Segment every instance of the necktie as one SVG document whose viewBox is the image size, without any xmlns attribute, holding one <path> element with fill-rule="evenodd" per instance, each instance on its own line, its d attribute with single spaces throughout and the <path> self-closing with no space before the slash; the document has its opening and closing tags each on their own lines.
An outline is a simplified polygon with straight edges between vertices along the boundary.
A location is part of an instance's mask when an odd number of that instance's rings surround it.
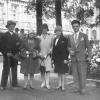
<svg viewBox="0 0 100 100">
<path fill-rule="evenodd" d="M 55 46 L 56 46 L 58 42 L 58 37 L 55 42 Z"/>
<path fill-rule="evenodd" d="M 77 34 L 75 34 L 75 43 L 77 43 Z"/>
</svg>

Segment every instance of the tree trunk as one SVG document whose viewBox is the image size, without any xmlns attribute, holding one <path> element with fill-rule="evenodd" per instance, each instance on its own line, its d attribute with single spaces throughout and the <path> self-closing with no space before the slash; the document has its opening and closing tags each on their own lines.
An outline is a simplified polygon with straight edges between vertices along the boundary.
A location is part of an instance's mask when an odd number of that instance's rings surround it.
<svg viewBox="0 0 100 100">
<path fill-rule="evenodd" d="M 37 28 L 37 35 L 41 35 L 42 31 L 41 27 L 42 25 L 42 0 L 36 0 L 36 16 Z"/>
<path fill-rule="evenodd" d="M 56 25 L 58 25 L 62 26 L 61 11 L 61 0 L 55 0 L 55 8 L 56 20 Z"/>
</svg>

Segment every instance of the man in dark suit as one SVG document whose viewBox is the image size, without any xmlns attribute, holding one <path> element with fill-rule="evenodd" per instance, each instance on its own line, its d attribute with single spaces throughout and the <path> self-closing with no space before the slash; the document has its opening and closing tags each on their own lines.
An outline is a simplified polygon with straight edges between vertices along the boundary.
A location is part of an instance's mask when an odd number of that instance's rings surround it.
<svg viewBox="0 0 100 100">
<path fill-rule="evenodd" d="M 17 85 L 17 66 L 18 62 L 14 57 L 19 50 L 19 45 L 18 41 L 19 43 L 18 39 L 19 40 L 17 36 L 16 35 L 15 33 L 14 35 L 14 31 L 13 33 L 16 23 L 13 21 L 8 21 L 6 27 L 8 30 L 8 31 L 3 34 L 1 38 L 1 51 L 3 55 L 3 68 L 1 82 L 1 87 L 0 89 L 2 90 L 6 89 L 8 78 L 8 76 L 10 72 L 10 68 L 11 68 L 12 78 L 12 84 L 11 82 L 12 87 L 15 87 L 13 88 L 17 87 L 18 83 Z"/>
<path fill-rule="evenodd" d="M 86 83 L 86 79 L 87 65 L 89 64 L 86 62 L 91 60 L 91 47 L 89 43 L 88 36 L 85 34 L 79 31 L 80 26 L 80 22 L 77 20 L 73 20 L 72 23 L 72 27 L 74 31 L 74 32 L 70 37 L 70 45 L 69 52 L 70 50 L 71 59 L 72 71 L 74 79 L 74 82 L 78 84 L 78 89 L 73 92 L 81 92 L 79 93 L 84 94 L 86 92 L 85 87 Z M 88 58 L 87 56 L 88 54 Z"/>
</svg>

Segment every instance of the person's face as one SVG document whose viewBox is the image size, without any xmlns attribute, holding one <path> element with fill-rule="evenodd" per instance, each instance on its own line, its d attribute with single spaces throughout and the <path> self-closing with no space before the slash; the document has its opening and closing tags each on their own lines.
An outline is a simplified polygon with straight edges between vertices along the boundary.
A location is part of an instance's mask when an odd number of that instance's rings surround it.
<svg viewBox="0 0 100 100">
<path fill-rule="evenodd" d="M 74 31 L 74 32 L 78 32 L 80 27 L 80 25 L 76 23 L 72 25 L 72 27 Z"/>
<path fill-rule="evenodd" d="M 24 34 L 24 30 L 22 30 L 19 32 L 23 35 Z"/>
<path fill-rule="evenodd" d="M 11 24 L 13 25 L 9 25 L 8 28 L 9 31 L 12 32 L 14 31 L 15 25 Z"/>
<path fill-rule="evenodd" d="M 61 30 L 56 30 L 56 34 L 57 36 L 61 36 L 62 33 Z"/>
<path fill-rule="evenodd" d="M 41 33 L 46 34 L 48 30 L 46 28 L 41 31 L 43 32 Z"/>
<path fill-rule="evenodd" d="M 20 31 L 15 31 L 17 33 Z"/>
</svg>

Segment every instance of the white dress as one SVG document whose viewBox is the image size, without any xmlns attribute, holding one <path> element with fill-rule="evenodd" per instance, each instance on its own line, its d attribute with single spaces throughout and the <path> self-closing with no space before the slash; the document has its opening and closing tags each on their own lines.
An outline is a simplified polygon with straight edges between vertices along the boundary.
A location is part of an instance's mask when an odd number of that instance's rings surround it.
<svg viewBox="0 0 100 100">
<path fill-rule="evenodd" d="M 46 69 L 46 71 L 51 71 L 52 70 L 52 66 L 51 66 L 51 59 L 50 56 L 47 56 L 51 49 L 52 50 L 53 35 L 50 34 L 50 35 L 48 34 L 46 35 L 46 37 L 43 37 L 43 35 L 40 36 L 41 42 L 40 42 L 40 48 L 41 48 L 40 54 L 43 56 L 47 58 L 45 60 L 43 60 L 43 62 L 41 63 L 41 65 L 45 66 Z M 47 56 L 47 57 L 46 56 Z"/>
</svg>

